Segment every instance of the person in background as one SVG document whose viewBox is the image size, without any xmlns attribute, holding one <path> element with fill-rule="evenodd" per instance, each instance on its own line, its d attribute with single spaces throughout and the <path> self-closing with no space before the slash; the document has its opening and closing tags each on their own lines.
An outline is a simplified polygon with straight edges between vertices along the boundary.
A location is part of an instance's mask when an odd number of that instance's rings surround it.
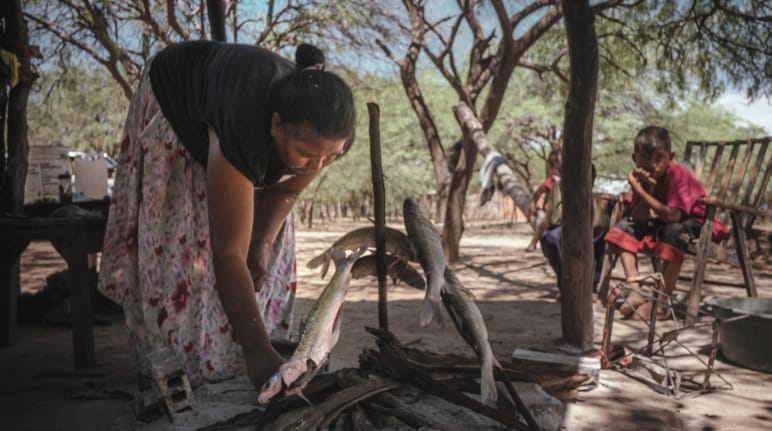
<svg viewBox="0 0 772 431">
<path fill-rule="evenodd" d="M 640 130 L 634 140 L 633 160 L 636 167 L 628 173 L 628 181 L 632 190 L 631 206 L 632 220 L 621 219 L 607 234 L 605 240 L 620 255 L 629 287 L 633 288 L 620 309 L 622 315 L 638 319 L 649 319 L 653 306 L 640 292 L 637 253 L 652 255 L 663 261 L 664 294 L 670 295 L 674 291 L 685 253 L 690 242 L 698 237 L 704 220 L 705 205 L 696 201 L 706 195 L 703 186 L 683 165 L 673 161 L 674 155 L 668 130 L 661 127 L 651 126 Z M 713 226 L 712 239 L 718 242 L 728 234 L 727 228 L 717 220 Z M 666 318 L 668 310 L 662 301 L 657 311 L 657 318 Z"/>
<path fill-rule="evenodd" d="M 542 252 L 557 276 L 559 290 L 562 294 L 561 280 L 562 276 L 561 250 L 562 234 L 562 193 L 560 187 L 560 180 L 552 188 L 546 199 L 547 207 L 545 218 L 547 227 L 540 241 Z M 594 285 L 598 284 L 602 263 L 602 258 L 605 252 L 604 236 L 609 229 L 610 217 L 615 201 L 604 194 L 593 194 L 592 207 L 593 248 L 594 262 Z M 591 167 L 593 185 L 596 177 L 596 169 L 594 163 Z"/>
<path fill-rule="evenodd" d="M 149 353 L 168 348 L 194 385 L 246 374 L 258 389 L 284 362 L 269 340 L 289 337 L 296 276 L 292 207 L 299 194 L 324 167 L 345 153 L 353 143 L 355 121 L 354 101 L 350 88 L 339 76 L 324 70 L 324 54 L 317 48 L 306 44 L 298 46 L 294 63 L 257 46 L 191 40 L 162 49 L 147 65 L 129 107 L 104 242 L 98 289 L 124 307 L 130 343 L 136 353 L 142 377 L 150 376 Z"/>
<path fill-rule="evenodd" d="M 529 213 L 527 216 L 528 223 L 534 225 L 534 232 L 530 242 L 524 251 L 528 252 L 535 251 L 536 245 L 541 239 L 548 226 L 548 222 L 543 215 L 545 211 L 549 210 L 546 197 L 560 179 L 561 157 L 561 148 L 558 146 L 550 152 L 547 159 L 548 169 L 548 176 L 535 192 L 531 198 L 529 206 Z M 542 196 L 546 196 L 541 208 L 538 208 L 538 201 Z"/>
</svg>

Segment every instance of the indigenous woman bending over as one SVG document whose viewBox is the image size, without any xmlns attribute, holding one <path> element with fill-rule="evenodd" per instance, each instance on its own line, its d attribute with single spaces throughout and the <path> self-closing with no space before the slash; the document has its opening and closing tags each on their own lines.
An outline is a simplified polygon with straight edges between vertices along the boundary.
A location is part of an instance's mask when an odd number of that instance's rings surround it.
<svg viewBox="0 0 772 431">
<path fill-rule="evenodd" d="M 323 68 L 324 53 L 309 45 L 298 46 L 295 65 L 264 49 L 253 46 L 194 40 L 171 46 L 158 53 L 147 66 L 129 107 L 101 262 L 99 290 L 124 307 L 131 345 L 135 350 L 143 377 L 151 376 L 146 354 L 167 347 L 195 385 L 241 375 L 246 372 L 257 388 L 277 370 L 282 361 L 269 339 L 289 337 L 295 286 L 294 232 L 291 209 L 298 195 L 324 166 L 345 153 L 353 142 L 355 119 L 352 92 L 343 80 Z"/>
</svg>

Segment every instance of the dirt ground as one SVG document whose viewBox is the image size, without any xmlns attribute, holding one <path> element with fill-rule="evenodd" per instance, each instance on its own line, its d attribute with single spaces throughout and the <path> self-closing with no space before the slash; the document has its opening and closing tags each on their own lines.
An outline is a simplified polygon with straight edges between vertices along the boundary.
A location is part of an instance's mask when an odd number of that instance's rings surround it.
<svg viewBox="0 0 772 431">
<path fill-rule="evenodd" d="M 50 323 L 20 325 L 17 344 L 0 350 L 0 430 L 79 430 L 150 429 L 133 420 L 130 396 L 136 388 L 136 375 L 120 314 L 99 314 L 102 325 L 94 327 L 98 369 L 73 372 L 71 329 Z M 561 340 L 560 307 L 554 275 L 539 252 L 523 252 L 531 234 L 528 226 L 481 223 L 469 227 L 462 241 L 462 262 L 454 268 L 465 286 L 473 291 L 487 324 L 491 343 L 498 359 L 507 360 L 515 348 L 564 353 L 566 347 Z M 600 386 L 593 390 L 581 393 L 576 401 L 567 405 L 562 430 L 756 430 L 772 428 L 772 374 L 759 373 L 718 360 L 711 382 L 722 390 L 679 399 L 657 393 L 649 387 L 615 370 L 602 370 Z M 472 352 L 462 341 L 452 324 L 420 328 L 417 318 L 424 292 L 400 285 L 389 288 L 389 329 L 410 346 L 441 353 Z M 373 338 L 363 330 L 365 326 L 377 326 L 377 283 L 374 278 L 352 282 L 344 311 L 342 335 L 331 356 L 331 369 L 357 365 L 358 356 L 364 348 L 374 347 Z M 305 263 L 345 232 L 363 224 L 345 223 L 308 230 L 298 226 L 297 239 L 299 276 L 295 328 L 325 284 L 316 271 L 306 269 Z M 681 332 L 677 342 L 667 346 L 657 360 L 700 382 L 709 353 L 710 327 Z M 66 267 L 49 243 L 33 243 L 22 256 L 22 291 L 35 291 L 44 287 L 46 276 Z M 613 341 L 636 349 L 645 344 L 646 326 L 638 321 L 616 320 Z M 754 268 L 760 296 L 772 296 L 772 270 L 767 263 Z M 741 280 L 741 274 L 737 268 L 710 265 L 708 279 Z M 706 285 L 705 295 L 743 296 L 742 290 Z M 596 347 L 600 345 L 604 315 L 599 303 L 594 308 Z M 673 321 L 658 326 L 659 334 L 675 327 Z M 235 414 L 224 406 L 219 413 L 223 418 Z M 679 289 L 688 290 L 688 280 L 680 283 Z M 683 274 L 688 274 L 692 264 L 688 261 Z M 247 402 L 240 411 L 247 411 L 253 407 Z M 399 220 L 388 223 L 401 229 Z M 621 277 L 621 266 L 613 274 Z M 254 399 L 251 392 L 244 399 Z M 165 429 L 164 424 L 151 429 Z"/>
</svg>

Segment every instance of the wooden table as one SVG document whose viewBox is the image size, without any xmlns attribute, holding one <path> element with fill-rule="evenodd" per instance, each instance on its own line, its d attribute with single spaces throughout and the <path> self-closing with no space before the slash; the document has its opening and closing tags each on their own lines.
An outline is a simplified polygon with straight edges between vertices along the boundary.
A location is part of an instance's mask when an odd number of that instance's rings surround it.
<svg viewBox="0 0 772 431">
<path fill-rule="evenodd" d="M 65 260 L 68 266 L 67 284 L 69 288 L 73 330 L 74 364 L 77 369 L 95 367 L 95 357 L 92 314 L 92 288 L 89 276 L 88 255 L 101 251 L 106 225 L 106 217 L 102 216 L 92 217 L 45 217 L 23 218 L 0 218 L 0 345 L 13 345 L 16 337 L 17 313 L 17 302 L 20 291 L 19 257 L 32 240 L 48 240 Z"/>
</svg>

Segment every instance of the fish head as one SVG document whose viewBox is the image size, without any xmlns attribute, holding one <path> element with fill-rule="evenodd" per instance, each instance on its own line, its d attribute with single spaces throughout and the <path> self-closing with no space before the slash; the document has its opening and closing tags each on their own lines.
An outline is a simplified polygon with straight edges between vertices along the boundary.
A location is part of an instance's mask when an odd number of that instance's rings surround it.
<svg viewBox="0 0 772 431">
<path fill-rule="evenodd" d="M 279 396 L 282 398 L 292 394 L 287 393 L 289 387 L 301 377 L 307 370 L 306 362 L 301 360 L 296 360 L 282 364 L 279 369 L 262 387 L 258 397 L 258 403 L 263 404 L 267 404 L 273 399 Z"/>
<path fill-rule="evenodd" d="M 278 394 L 284 389 L 282 379 L 281 373 L 277 372 L 263 385 L 260 392 L 258 396 L 258 404 L 267 404 Z"/>
<path fill-rule="evenodd" d="M 311 359 L 307 359 L 301 373 L 295 376 L 293 381 L 288 386 L 285 395 L 287 397 L 301 393 L 308 383 L 313 377 L 319 369 L 319 366 Z"/>
</svg>

